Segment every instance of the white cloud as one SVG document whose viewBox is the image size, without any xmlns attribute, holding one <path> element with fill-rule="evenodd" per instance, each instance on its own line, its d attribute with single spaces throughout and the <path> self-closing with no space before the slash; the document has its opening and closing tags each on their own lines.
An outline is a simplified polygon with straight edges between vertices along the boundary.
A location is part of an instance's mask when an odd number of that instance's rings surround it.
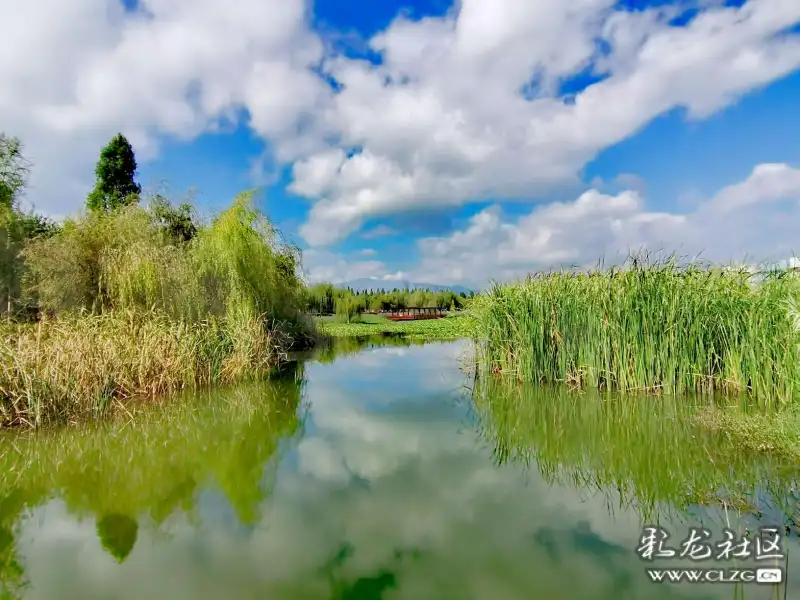
<svg viewBox="0 0 800 600">
<path fill-rule="evenodd" d="M 751 0 L 741 8 L 712 6 L 685 29 L 667 25 L 674 8 L 621 13 L 611 0 L 542 1 L 506 0 L 462 0 L 449 16 L 413 22 L 401 18 L 368 42 L 385 60 L 379 68 L 362 61 L 329 56 L 323 65 L 345 88 L 337 95 L 310 69 L 324 57 L 324 42 L 308 29 L 308 1 L 142 0 L 138 14 L 125 13 L 120 3 L 107 0 L 38 1 L 0 4 L 0 19 L 6 32 L 0 41 L 0 120 L 11 134 L 22 137 L 34 166 L 29 199 L 46 212 L 58 215 L 76 210 L 90 185 L 99 148 L 119 129 L 129 135 L 141 160 L 154 157 L 164 137 L 188 139 L 245 110 L 250 127 L 269 141 L 278 163 L 294 163 L 294 190 L 316 201 L 301 232 L 312 245 L 333 242 L 357 230 L 368 218 L 419 208 L 455 206 L 488 196 L 530 199 L 549 186 L 574 181 L 581 166 L 598 151 L 629 136 L 661 112 L 683 105 L 697 118 L 709 114 L 748 92 L 796 69 L 800 64 L 800 41 L 795 34 L 778 35 L 800 20 L 800 3 L 789 0 Z M 556 97 L 559 83 L 573 74 L 592 68 L 609 76 L 568 102 Z M 594 42 L 603 38 L 612 50 L 601 57 Z M 348 158 L 351 147 L 363 150 Z"/>
<path fill-rule="evenodd" d="M 379 225 L 361 234 L 362 239 L 373 239 L 375 238 L 396 235 L 397 233 L 395 230 L 385 225 Z"/>
<path fill-rule="evenodd" d="M 342 145 L 363 148 L 349 159 L 330 150 L 295 163 L 295 191 L 321 194 L 301 232 L 310 244 L 329 244 L 357 230 L 366 219 L 423 207 L 458 205 L 488 196 L 530 199 L 549 186 L 574 180 L 581 166 L 600 150 L 630 136 L 656 116 L 675 107 L 687 107 L 691 117 L 705 117 L 744 94 L 800 67 L 800 37 L 784 33 L 800 19 L 800 3 L 782 0 L 753 0 L 740 8 L 716 6 L 704 12 L 685 28 L 668 25 L 675 8 L 630 12 L 614 10 L 612 0 L 526 2 L 522 0 L 463 0 L 460 11 L 443 18 L 412 22 L 401 19 L 370 41 L 373 48 L 383 53 L 384 63 L 380 68 L 348 60 L 329 61 L 328 69 L 345 86 L 324 116 L 329 127 L 341 136 Z M 578 94 L 571 103 L 555 97 L 560 80 L 591 67 L 609 77 Z M 604 56 L 597 55 L 594 40 L 601 37 L 612 49 Z M 533 79 L 532 100 L 526 102 L 519 91 Z"/>
<path fill-rule="evenodd" d="M 139 14 L 124 13 L 121 3 L 104 0 L 38 0 L 20 5 L 8 2 L 0 4 L 0 20 L 7 32 L 0 40 L 0 120 L 12 135 L 21 136 L 34 167 L 29 198 L 40 209 L 53 214 L 69 213 L 78 208 L 93 179 L 93 168 L 101 147 L 119 129 L 129 136 L 141 161 L 155 155 L 163 135 L 188 139 L 214 126 L 220 119 L 233 118 L 238 107 L 247 107 L 253 129 L 275 141 L 284 155 L 316 149 L 296 142 L 296 123 L 304 113 L 315 110 L 325 87 L 306 67 L 322 58 L 322 42 L 307 31 L 304 0 L 226 2 L 222 0 L 142 0 Z"/>
<path fill-rule="evenodd" d="M 303 252 L 303 267 L 306 279 L 312 283 L 327 282 L 338 283 L 365 278 L 374 278 L 378 280 L 387 280 L 397 275 L 388 273 L 388 266 L 380 260 L 363 260 L 349 261 L 343 256 L 326 250 L 310 249 Z"/>
<path fill-rule="evenodd" d="M 421 262 L 410 275 L 444 283 L 462 282 L 482 284 L 491 278 L 498 280 L 510 279 L 528 272 L 566 265 L 589 266 L 604 256 L 609 259 L 624 258 L 628 251 L 646 248 L 690 255 L 700 254 L 704 258 L 721 261 L 739 261 L 747 259 L 758 261 L 781 259 L 796 254 L 796 224 L 800 218 L 800 169 L 784 164 L 763 164 L 755 167 L 745 180 L 722 189 L 713 197 L 702 202 L 691 212 L 675 213 L 649 211 L 640 192 L 629 190 L 611 196 L 590 188 L 573 202 L 555 203 L 539 207 L 515 221 L 504 221 L 498 207 L 490 207 L 475 215 L 467 228 L 444 237 L 419 240 Z"/>
<path fill-rule="evenodd" d="M 641 181 L 633 177 L 617 178 L 611 188 L 629 184 L 633 189 L 604 192 L 591 188 L 574 200 L 540 205 L 522 217 L 506 221 L 499 206 L 492 206 L 474 215 L 466 227 L 447 236 L 423 238 L 417 241 L 418 264 L 407 266 L 408 272 L 390 273 L 386 264 L 378 260 L 349 261 L 344 257 L 324 250 L 309 250 L 306 255 L 312 280 L 340 282 L 365 277 L 383 281 L 396 279 L 482 286 L 490 280 L 509 280 L 534 271 L 573 265 L 590 267 L 602 258 L 608 263 L 624 259 L 629 252 L 647 248 L 724 262 L 731 261 L 767 262 L 784 260 L 799 253 L 794 223 L 800 221 L 800 169 L 784 164 L 762 164 L 756 166 L 745 180 L 720 189 L 713 197 L 697 199 L 687 207 L 675 202 L 672 212 L 648 210 Z M 601 188 L 609 187 L 597 181 Z"/>
</svg>

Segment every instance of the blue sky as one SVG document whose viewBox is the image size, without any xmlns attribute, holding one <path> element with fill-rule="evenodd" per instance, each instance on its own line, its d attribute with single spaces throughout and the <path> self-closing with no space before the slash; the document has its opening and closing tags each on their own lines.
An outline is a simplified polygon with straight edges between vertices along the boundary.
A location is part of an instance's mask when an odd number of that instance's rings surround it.
<svg viewBox="0 0 800 600">
<path fill-rule="evenodd" d="M 221 0 L 180 1 L 80 0 L 55 12 L 39 32 L 26 30 L 19 44 L 33 53 L 26 72 L 0 61 L 0 76 L 17 83 L 15 96 L 0 100 L 0 117 L 27 146 L 35 166 L 29 198 L 40 209 L 58 216 L 79 210 L 100 146 L 118 129 L 131 138 L 140 161 L 139 180 L 148 189 L 164 181 L 175 198 L 193 189 L 196 205 L 209 214 L 224 207 L 237 192 L 258 187 L 264 210 L 304 252 L 306 276 L 315 281 L 366 277 L 474 285 L 568 264 L 582 264 L 644 246 L 702 254 L 717 260 L 778 259 L 794 252 L 793 218 L 800 215 L 800 117 L 800 9 L 778 0 L 583 1 L 569 5 L 559 1 L 481 0 L 364 3 L 353 0 L 242 1 L 235 10 Z M 42 36 L 58 44 L 61 63 L 48 64 Z M 25 26 L 32 13 L 7 15 Z"/>
</svg>

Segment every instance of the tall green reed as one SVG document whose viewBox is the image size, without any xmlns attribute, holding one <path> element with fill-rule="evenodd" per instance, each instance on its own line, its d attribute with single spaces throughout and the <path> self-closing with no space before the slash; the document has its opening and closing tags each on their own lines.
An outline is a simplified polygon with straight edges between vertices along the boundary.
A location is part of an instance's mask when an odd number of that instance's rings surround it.
<svg viewBox="0 0 800 600">
<path fill-rule="evenodd" d="M 793 273 L 771 273 L 758 282 L 748 270 L 710 267 L 694 263 L 680 266 L 675 258 L 653 262 L 646 257 L 634 257 L 621 268 L 583 272 L 554 272 L 533 275 L 515 284 L 497 285 L 476 300 L 474 310 L 482 366 L 526 381 L 563 382 L 578 387 L 674 393 L 696 392 L 747 392 L 769 403 L 786 403 L 795 400 L 800 373 L 797 348 L 797 331 L 785 303 L 797 291 L 797 279 Z"/>
</svg>

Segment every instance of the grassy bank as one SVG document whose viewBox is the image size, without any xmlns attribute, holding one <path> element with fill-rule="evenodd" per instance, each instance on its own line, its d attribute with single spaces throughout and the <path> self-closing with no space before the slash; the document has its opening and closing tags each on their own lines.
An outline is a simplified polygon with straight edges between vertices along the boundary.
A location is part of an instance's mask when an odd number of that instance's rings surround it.
<svg viewBox="0 0 800 600">
<path fill-rule="evenodd" d="M 359 321 L 351 322 L 346 322 L 335 317 L 320 317 L 316 319 L 317 327 L 322 334 L 334 337 L 343 337 L 366 336 L 387 333 L 403 334 L 409 337 L 433 341 L 438 340 L 451 340 L 472 336 L 473 319 L 467 312 L 438 319 L 396 322 L 382 317 L 371 315 L 363 315 Z"/>
<path fill-rule="evenodd" d="M 100 415 L 113 403 L 135 396 L 154 396 L 185 388 L 259 376 L 279 362 L 290 347 L 313 341 L 314 324 L 303 315 L 304 287 L 294 272 L 299 255 L 280 241 L 280 235 L 254 207 L 251 198 L 244 194 L 208 225 L 193 223 L 176 231 L 175 220 L 163 217 L 171 208 L 162 204 L 145 208 L 135 205 L 107 214 L 91 214 L 65 224 L 57 235 L 33 241 L 25 251 L 25 294 L 35 298 L 43 317 L 38 323 L 6 324 L 0 350 L 0 426 L 18 423 L 36 425 Z"/>
<path fill-rule="evenodd" d="M 668 393 L 703 392 L 749 393 L 767 403 L 786 403 L 796 398 L 800 374 L 795 323 L 788 306 L 797 288 L 797 278 L 791 273 L 773 273 L 757 282 L 751 273 L 697 265 L 679 266 L 675 260 L 656 262 L 633 258 L 622 268 L 583 273 L 550 273 L 533 276 L 520 283 L 495 286 L 490 292 L 477 298 L 474 308 L 477 337 L 482 341 L 480 363 L 489 370 L 509 375 L 528 382 L 564 382 L 573 386 Z"/>
</svg>

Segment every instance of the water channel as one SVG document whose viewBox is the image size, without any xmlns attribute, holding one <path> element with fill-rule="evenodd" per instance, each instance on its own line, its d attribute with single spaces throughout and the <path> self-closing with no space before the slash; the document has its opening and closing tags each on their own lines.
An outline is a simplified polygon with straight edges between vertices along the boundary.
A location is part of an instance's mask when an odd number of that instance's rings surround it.
<svg viewBox="0 0 800 600">
<path fill-rule="evenodd" d="M 688 418 L 695 410 L 689 402 L 651 398 L 627 399 L 484 380 L 465 367 L 472 349 L 467 341 L 423 344 L 388 338 L 347 341 L 292 362 L 273 380 L 175 398 L 159 404 L 133 405 L 109 422 L 37 433 L 13 432 L 0 437 L 0 598 L 108 600 L 285 599 L 396 600 L 559 600 L 800 598 L 800 547 L 792 519 L 797 511 L 797 465 L 756 456 Z M 782 557 L 696 560 L 676 555 L 693 528 L 708 528 L 715 544 L 723 540 L 726 527 L 740 540 L 774 524 L 780 527 Z M 783 569 L 784 583 L 654 583 L 645 569 L 654 568 Z M 678 549 L 674 558 L 646 561 L 637 553 L 647 524 L 671 535 L 666 546 Z"/>
</svg>

